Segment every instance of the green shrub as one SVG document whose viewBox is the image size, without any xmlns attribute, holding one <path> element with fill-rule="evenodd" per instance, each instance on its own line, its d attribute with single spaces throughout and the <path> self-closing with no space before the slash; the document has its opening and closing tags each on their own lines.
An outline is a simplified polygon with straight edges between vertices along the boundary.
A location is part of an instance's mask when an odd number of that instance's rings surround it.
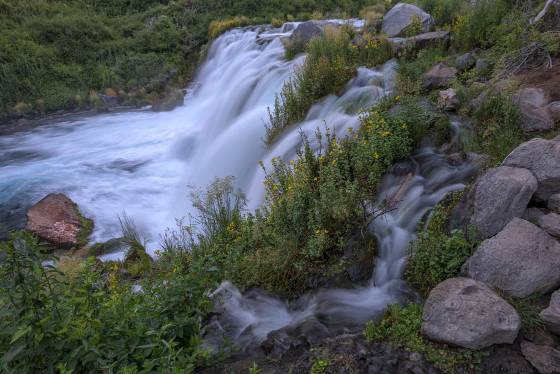
<svg viewBox="0 0 560 374">
<path fill-rule="evenodd" d="M 196 275 L 175 274 L 171 277 L 160 277 L 143 284 L 143 292 L 131 292 L 132 284 L 119 281 L 118 266 L 104 266 L 91 258 L 83 263 L 73 281 L 69 282 L 51 267 L 42 265 L 43 261 L 53 259 L 42 253 L 38 241 L 27 234 L 14 234 L 11 241 L 0 244 L 7 257 L 0 267 L 0 332 L 1 367 L 3 372 L 24 373 L 63 372 L 195 372 L 196 367 L 204 363 L 207 356 L 200 347 L 199 331 L 202 317 L 209 311 L 210 304 L 204 295 L 208 280 L 200 270 Z"/>
<path fill-rule="evenodd" d="M 269 108 L 269 117 L 266 127 L 267 132 L 265 140 L 267 144 L 271 144 L 281 133 L 287 127 L 304 119 L 310 107 L 318 100 L 327 95 L 336 93 L 342 89 L 349 79 L 353 77 L 358 66 L 375 66 L 388 60 L 392 55 L 392 50 L 388 42 L 383 39 L 376 39 L 367 34 L 364 35 L 362 44 L 351 44 L 355 32 L 349 27 L 341 28 L 326 28 L 324 36 L 313 38 L 307 47 L 307 59 L 303 66 L 297 71 L 292 79 L 285 83 L 279 95 L 277 95 L 272 109 Z M 292 49 L 291 54 L 296 53 Z"/>
<path fill-rule="evenodd" d="M 370 342 L 380 341 L 387 342 L 397 347 L 405 349 L 409 351 L 421 353 L 429 363 L 430 362 L 444 372 L 448 373 L 463 372 L 464 369 L 474 370 L 482 360 L 483 354 L 479 352 L 472 351 L 464 349 L 454 348 L 434 343 L 422 337 L 421 333 L 422 315 L 422 307 L 417 304 L 410 304 L 404 307 L 394 304 L 389 306 L 388 314 L 379 322 L 367 322 L 364 332 L 366 339 Z"/>
<path fill-rule="evenodd" d="M 519 108 L 508 94 L 504 93 L 488 92 L 481 97 L 473 111 L 474 125 L 474 137 L 466 143 L 467 149 L 486 154 L 491 156 L 495 162 L 500 162 L 516 147 L 523 142 L 523 135 L 520 124 L 521 117 Z"/>
<path fill-rule="evenodd" d="M 474 252 L 478 243 L 475 238 L 475 234 L 471 229 L 463 230 L 455 230 L 449 233 L 447 229 L 449 219 L 453 210 L 464 194 L 460 192 L 451 195 L 435 207 L 430 217 L 428 226 L 423 230 L 419 231 L 415 240 L 411 243 L 409 259 L 405 273 L 405 277 L 409 284 L 426 297 L 430 290 L 443 281 L 456 276 L 460 273 L 461 267 L 464 263 Z"/>
</svg>

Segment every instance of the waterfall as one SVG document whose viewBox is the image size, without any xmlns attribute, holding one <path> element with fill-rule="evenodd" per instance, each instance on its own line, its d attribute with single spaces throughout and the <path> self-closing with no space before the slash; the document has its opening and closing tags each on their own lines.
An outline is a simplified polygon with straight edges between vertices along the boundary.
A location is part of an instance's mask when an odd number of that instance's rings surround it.
<svg viewBox="0 0 560 374">
<path fill-rule="evenodd" d="M 152 240 L 152 249 L 157 247 L 158 236 L 191 211 L 187 186 L 205 187 L 216 177 L 234 176 L 239 188 L 246 192 L 250 207 L 255 208 L 263 202 L 263 173 L 258 164 L 261 159 L 266 165 L 277 155 L 286 160 L 294 158 L 301 143 L 301 131 L 309 136 L 326 126 L 340 137 L 351 127 L 358 127 L 360 109 L 369 107 L 393 90 L 396 61 L 390 61 L 376 69 L 361 68 L 340 94 L 326 97 L 312 107 L 304 121 L 290 128 L 268 149 L 264 144 L 264 122 L 277 92 L 306 57 L 301 56 L 291 61 L 285 61 L 282 38 L 289 36 L 295 25 L 291 23 L 278 29 L 258 28 L 231 30 L 214 41 L 193 83 L 187 90 L 184 105 L 168 113 L 155 113 L 145 110 L 100 115 L 46 124 L 30 130 L 0 137 L 0 212 L 21 212 L 28 202 L 35 202 L 50 192 L 64 192 L 78 204 L 84 213 L 95 220 L 94 242 L 120 236 L 117 214 L 126 212 Z M 369 229 L 378 239 L 380 254 L 369 284 L 351 289 L 323 289 L 290 303 L 257 291 L 244 295 L 230 283 L 225 282 L 213 295 L 221 301 L 222 313 L 229 321 L 228 335 L 244 345 L 262 342 L 271 331 L 313 320 L 318 320 L 328 328 L 360 324 L 381 314 L 389 303 L 398 301 L 404 287 L 402 276 L 409 244 L 420 221 L 448 192 L 461 189 L 465 178 L 472 170 L 469 163 L 452 164 L 436 149 L 425 147 L 385 177 L 379 190 L 377 201 L 392 201 L 394 209 L 372 222 Z"/>
</svg>

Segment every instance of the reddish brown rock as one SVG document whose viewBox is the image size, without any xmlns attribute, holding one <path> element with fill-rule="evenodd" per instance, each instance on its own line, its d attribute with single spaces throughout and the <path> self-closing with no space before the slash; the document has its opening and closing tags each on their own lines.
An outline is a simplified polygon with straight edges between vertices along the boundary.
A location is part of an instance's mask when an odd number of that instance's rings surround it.
<svg viewBox="0 0 560 374">
<path fill-rule="evenodd" d="M 27 222 L 26 229 L 41 238 L 61 248 L 69 248 L 77 246 L 80 241 L 80 233 L 83 227 L 80 213 L 77 206 L 73 201 L 63 194 L 50 194 L 29 209 L 27 213 Z"/>
</svg>

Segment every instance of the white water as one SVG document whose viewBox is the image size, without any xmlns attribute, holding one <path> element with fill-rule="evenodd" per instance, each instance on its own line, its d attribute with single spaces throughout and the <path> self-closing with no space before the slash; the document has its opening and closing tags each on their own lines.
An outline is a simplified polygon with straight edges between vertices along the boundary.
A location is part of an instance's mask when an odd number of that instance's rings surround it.
<svg viewBox="0 0 560 374">
<path fill-rule="evenodd" d="M 377 70 L 361 69 L 339 96 L 329 96 L 313 107 L 303 123 L 290 129 L 268 150 L 263 146 L 264 126 L 268 107 L 296 66 L 304 61 L 302 57 L 290 62 L 284 60 L 284 51 L 280 37 L 290 34 L 277 29 L 260 33 L 255 30 L 236 30 L 229 32 L 214 42 L 193 86 L 188 91 L 184 106 L 166 114 L 143 111 L 102 115 L 54 124 L 0 138 L 0 210 L 17 210 L 21 202 L 34 202 L 51 192 L 67 193 L 96 224 L 93 240 L 100 241 L 120 236 L 117 214 L 125 212 L 134 219 L 139 228 L 156 242 L 161 233 L 190 211 L 186 185 L 204 187 L 216 177 L 235 176 L 240 188 L 248 194 L 250 207 L 257 207 L 263 200 L 262 171 L 258 165 L 259 159 L 269 163 L 272 157 L 293 158 L 300 144 L 300 131 L 310 135 L 318 128 L 330 127 L 335 134 L 343 135 L 349 127 L 357 127 L 359 110 L 370 106 L 393 89 L 395 63 L 391 61 Z M 408 245 L 421 218 L 448 192 L 462 187 L 461 182 L 469 170 L 468 165 L 453 166 L 448 164 L 443 156 L 426 147 L 411 160 L 406 173 L 390 173 L 381 185 L 378 201 L 388 200 L 395 209 L 372 223 L 370 228 L 379 240 L 380 255 L 370 284 L 353 289 L 332 289 L 305 296 L 294 305 L 258 292 L 243 296 L 232 284 L 225 283 L 216 293 L 227 300 L 223 307 L 233 326 L 229 334 L 236 339 L 243 335 L 251 341 L 261 342 L 269 332 L 287 326 L 294 326 L 310 318 L 320 318 L 327 326 L 359 324 L 381 313 L 388 304 L 398 300 L 403 286 L 401 279 Z"/>
</svg>

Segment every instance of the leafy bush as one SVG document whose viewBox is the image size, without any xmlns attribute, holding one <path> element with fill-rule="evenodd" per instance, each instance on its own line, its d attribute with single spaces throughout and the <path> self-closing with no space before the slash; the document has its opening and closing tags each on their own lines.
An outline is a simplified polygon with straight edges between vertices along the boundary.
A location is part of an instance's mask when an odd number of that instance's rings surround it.
<svg viewBox="0 0 560 374">
<path fill-rule="evenodd" d="M 303 66 L 295 72 L 295 77 L 285 83 L 280 93 L 276 97 L 273 109 L 269 109 L 269 119 L 267 125 L 266 143 L 271 144 L 285 128 L 304 119 L 307 112 L 313 103 L 327 95 L 339 92 L 355 73 L 358 66 L 375 66 L 388 60 L 392 55 L 392 50 L 388 42 L 383 39 L 376 39 L 367 33 L 363 38 L 364 42 L 360 44 L 351 44 L 354 33 L 353 29 L 348 27 L 341 28 L 326 28 L 324 36 L 313 38 L 307 48 L 307 59 Z"/>
<path fill-rule="evenodd" d="M 489 92 L 482 97 L 477 104 L 473 112 L 474 124 L 474 139 L 472 139 L 466 144 L 468 149 L 483 153 L 491 156 L 495 161 L 500 162 L 517 146 L 523 142 L 523 136 L 520 124 L 521 115 L 518 107 L 509 95 L 505 93 Z"/>
<path fill-rule="evenodd" d="M 388 314 L 379 322 L 367 322 L 364 332 L 366 339 L 370 342 L 381 341 L 388 342 L 396 346 L 414 352 L 422 353 L 426 359 L 441 370 L 447 373 L 462 372 L 460 369 L 475 369 L 481 361 L 483 354 L 479 352 L 456 348 L 453 348 L 434 343 L 422 337 L 421 333 L 422 315 L 422 307 L 417 304 L 410 304 L 403 307 L 397 304 L 389 305 Z"/>
<path fill-rule="evenodd" d="M 428 228 L 419 232 L 415 241 L 411 244 L 410 255 L 406 269 L 405 276 L 410 285 L 425 295 L 438 284 L 447 279 L 458 275 L 464 262 L 473 254 L 477 244 L 474 233 L 466 233 L 460 230 L 456 230 L 448 234 L 446 229 L 447 221 L 450 212 L 462 194 L 457 194 L 450 204 L 440 203 L 434 210 Z"/>
<path fill-rule="evenodd" d="M 493 46 L 500 35 L 497 31 L 501 22 L 511 8 L 507 0 L 480 0 L 470 6 L 464 8 L 459 16 L 455 20 L 452 28 L 453 34 L 453 45 L 462 50 L 470 50 L 477 47 L 485 48 Z"/>
<path fill-rule="evenodd" d="M 205 362 L 206 354 L 201 350 L 198 336 L 201 319 L 209 310 L 209 304 L 203 293 L 207 285 L 203 271 L 195 275 L 176 274 L 172 277 L 161 277 L 144 284 L 142 292 L 131 292 L 131 284 L 119 279 L 118 266 L 105 267 L 91 258 L 82 264 L 76 278 L 61 277 L 57 270 L 42 263 L 54 259 L 41 253 L 41 247 L 35 238 L 23 233 L 14 235 L 11 241 L 0 244 L 7 257 L 0 267 L 0 316 L 0 346 L 2 371 L 15 373 L 72 372 L 161 372 L 171 371 L 193 372 L 197 366 Z"/>
</svg>

